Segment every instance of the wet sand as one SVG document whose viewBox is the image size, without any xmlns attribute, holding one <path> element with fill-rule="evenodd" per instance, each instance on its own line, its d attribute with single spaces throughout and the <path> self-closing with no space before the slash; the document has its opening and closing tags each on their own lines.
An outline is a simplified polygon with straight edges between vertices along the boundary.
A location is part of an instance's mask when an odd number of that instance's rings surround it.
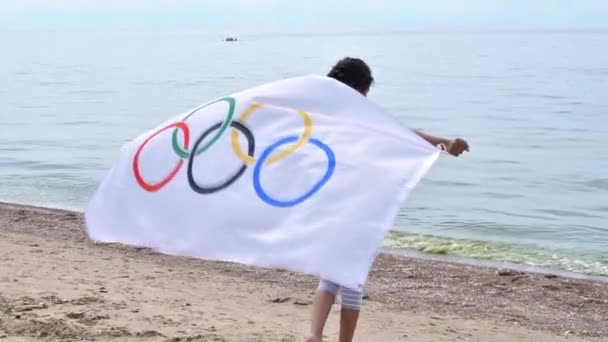
<svg viewBox="0 0 608 342">
<path fill-rule="evenodd" d="M 93 243 L 86 238 L 80 213 L 7 204 L 0 204 L 0 341 L 303 341 L 307 334 L 310 301 L 318 280 L 313 277 L 282 270 L 259 269 L 242 265 L 163 255 L 147 249 Z M 531 273 L 381 254 L 375 262 L 366 291 L 369 296 L 365 301 L 356 341 L 608 341 L 608 283 Z M 335 305 L 326 331 L 327 341 L 337 341 L 339 305 Z"/>
</svg>

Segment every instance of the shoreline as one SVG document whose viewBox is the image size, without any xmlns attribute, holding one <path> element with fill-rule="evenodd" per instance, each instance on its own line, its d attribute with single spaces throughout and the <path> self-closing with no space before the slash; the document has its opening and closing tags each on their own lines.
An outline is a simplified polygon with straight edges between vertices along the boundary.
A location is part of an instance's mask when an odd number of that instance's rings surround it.
<svg viewBox="0 0 608 342">
<path fill-rule="evenodd" d="M 532 273 L 546 275 L 555 275 L 566 278 L 595 281 L 608 283 L 608 276 L 589 274 L 541 266 L 535 266 L 511 262 L 486 259 L 482 259 L 450 254 L 436 254 L 424 252 L 411 248 L 405 248 L 397 249 L 385 247 L 380 247 L 380 253 L 400 256 L 413 259 L 428 260 L 459 264 L 467 266 L 507 269 L 519 272 Z M 47 206 L 23 203 L 8 202 L 0 200 L 0 206 L 12 206 L 33 209 L 41 209 L 53 211 L 60 213 L 71 213 L 83 215 L 83 211 L 72 208 L 51 207 Z"/>
<path fill-rule="evenodd" d="M 477 267 L 484 267 L 500 269 L 506 269 L 520 272 L 544 275 L 555 275 L 560 277 L 581 280 L 586 280 L 600 282 L 608 284 L 608 276 L 594 275 L 539 266 L 535 266 L 510 262 L 505 262 L 483 259 L 477 259 L 463 256 L 446 254 L 448 255 L 426 253 L 413 249 L 398 249 L 390 250 L 386 249 L 386 253 L 402 256 L 408 258 L 412 258 L 424 260 L 432 260 L 442 262 L 452 263 Z"/>
<path fill-rule="evenodd" d="M 100 244 L 90 241 L 84 231 L 81 212 L 15 204 L 0 203 L 0 336 L 15 337 L 21 341 L 75 339 L 107 341 L 137 341 L 146 336 L 145 341 L 262 341 L 303 341 L 306 332 L 312 295 L 317 285 L 316 277 L 283 270 L 257 268 L 240 264 L 167 255 L 143 248 L 112 244 Z M 358 337 L 364 341 L 460 341 L 466 338 L 479 341 L 602 341 L 608 337 L 608 283 L 543 274 L 380 253 L 374 263 L 365 292 L 368 296 L 364 303 Z M 339 313 L 337 304 L 332 311 L 327 333 L 328 340 L 335 340 Z"/>
</svg>

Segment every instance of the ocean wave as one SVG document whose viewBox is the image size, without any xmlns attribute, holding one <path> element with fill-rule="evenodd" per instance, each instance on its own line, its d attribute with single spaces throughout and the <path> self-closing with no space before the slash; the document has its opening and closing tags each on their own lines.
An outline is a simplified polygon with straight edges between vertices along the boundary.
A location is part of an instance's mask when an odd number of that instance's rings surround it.
<svg viewBox="0 0 608 342">
<path fill-rule="evenodd" d="M 599 179 L 595 179 L 588 181 L 584 182 L 583 185 L 591 188 L 604 190 L 608 190 L 608 178 L 601 178 Z"/>
<path fill-rule="evenodd" d="M 407 233 L 398 231 L 391 231 L 384 243 L 385 247 L 391 249 L 412 249 L 432 255 L 450 255 L 481 260 L 488 260 L 498 262 L 506 262 L 536 267 L 541 267 L 596 276 L 608 276 L 608 256 L 603 253 L 587 253 L 543 248 L 532 245 L 511 244 L 472 240 L 458 239 L 428 235 Z"/>
</svg>

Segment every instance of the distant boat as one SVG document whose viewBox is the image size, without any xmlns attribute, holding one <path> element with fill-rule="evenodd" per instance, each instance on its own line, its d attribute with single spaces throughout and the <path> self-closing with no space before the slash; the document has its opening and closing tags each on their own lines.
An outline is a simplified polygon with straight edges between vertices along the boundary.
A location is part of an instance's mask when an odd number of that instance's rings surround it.
<svg viewBox="0 0 608 342">
<path fill-rule="evenodd" d="M 236 42 L 237 40 L 237 38 L 235 37 L 229 37 L 225 39 L 225 41 L 230 42 Z"/>
</svg>

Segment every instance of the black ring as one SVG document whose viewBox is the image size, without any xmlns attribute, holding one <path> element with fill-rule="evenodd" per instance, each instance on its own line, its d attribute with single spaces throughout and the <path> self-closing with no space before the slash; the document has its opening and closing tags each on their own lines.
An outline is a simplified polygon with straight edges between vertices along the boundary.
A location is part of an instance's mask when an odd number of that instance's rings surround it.
<svg viewBox="0 0 608 342">
<path fill-rule="evenodd" d="M 248 166 L 244 163 L 236 173 L 226 181 L 216 186 L 210 187 L 203 187 L 197 184 L 192 175 L 192 167 L 195 153 L 191 153 L 188 162 L 187 176 L 189 184 L 192 190 L 200 194 L 210 194 L 226 188 L 242 176 Z M 251 158 L 254 156 L 255 146 L 255 140 L 251 131 L 243 124 L 237 121 L 231 121 L 230 126 L 238 130 L 246 136 L 248 144 L 248 154 Z M 222 126 L 223 122 L 219 122 L 201 134 L 201 135 L 196 141 L 191 151 L 196 151 L 201 142 L 210 134 L 214 131 L 219 129 Z"/>
</svg>

